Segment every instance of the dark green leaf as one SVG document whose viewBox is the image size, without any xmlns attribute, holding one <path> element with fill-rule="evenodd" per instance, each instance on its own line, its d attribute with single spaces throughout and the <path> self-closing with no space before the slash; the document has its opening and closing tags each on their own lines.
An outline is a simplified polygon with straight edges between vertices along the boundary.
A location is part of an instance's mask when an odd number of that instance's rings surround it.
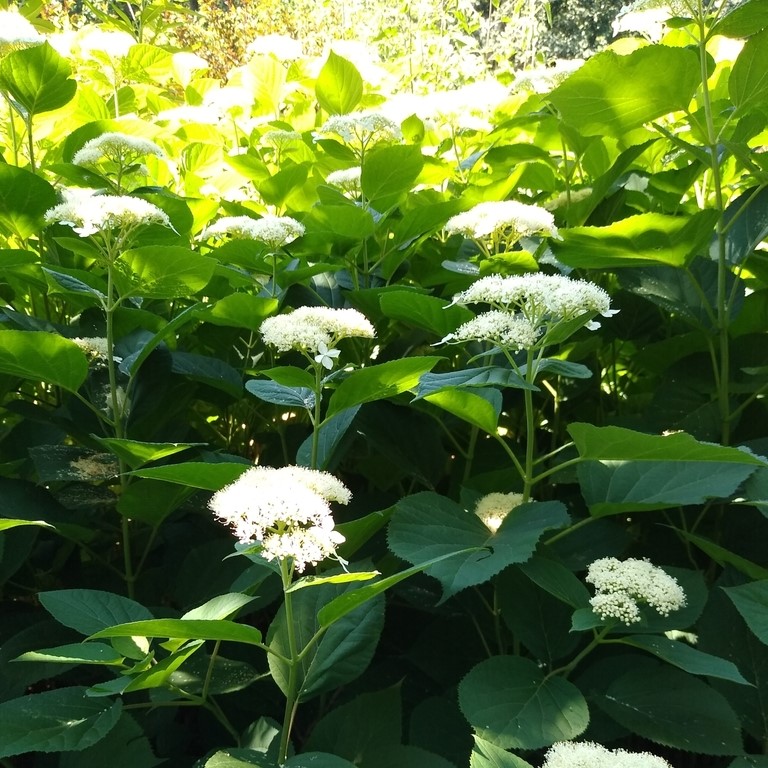
<svg viewBox="0 0 768 768">
<path fill-rule="evenodd" d="M 768 0 L 750 0 L 736 7 L 722 17 L 710 30 L 710 35 L 720 35 L 737 38 L 746 37 L 753 35 L 768 26 Z"/>
<path fill-rule="evenodd" d="M 158 443 L 144 442 L 122 438 L 102 438 L 92 434 L 92 438 L 109 451 L 117 456 L 132 469 L 137 469 L 146 464 L 178 453 L 193 447 L 204 445 L 204 443 Z"/>
<path fill-rule="evenodd" d="M 326 421 L 319 427 L 318 446 L 316 461 L 316 468 L 326 470 L 330 468 L 335 451 L 354 420 L 361 406 L 354 406 L 338 413 Z M 297 453 L 296 461 L 298 465 L 310 467 L 311 462 L 312 434 L 302 444 Z"/>
<path fill-rule="evenodd" d="M 444 300 L 412 291 L 402 291 L 384 292 L 380 298 L 380 306 L 385 315 L 392 318 L 431 332 L 441 339 L 453 331 L 461 324 L 471 319 L 473 315 L 467 308 L 458 305 L 450 306 Z"/>
<path fill-rule="evenodd" d="M 39 598 L 44 608 L 60 623 L 84 635 L 90 635 L 104 628 L 129 621 L 151 619 L 152 615 L 145 607 L 128 598 L 104 591 L 87 589 L 68 589 L 40 593 Z"/>
<path fill-rule="evenodd" d="M 215 260 L 182 247 L 156 245 L 137 248 L 125 252 L 121 255 L 119 263 L 127 267 L 129 275 L 122 275 L 117 281 L 119 290 L 123 297 L 134 296 L 163 299 L 185 298 L 195 294 L 205 288 L 213 275 L 216 264 Z"/>
<path fill-rule="evenodd" d="M 179 464 L 138 470 L 130 474 L 140 477 L 159 480 L 211 491 L 216 491 L 235 481 L 250 465 L 246 463 L 223 462 L 219 463 L 191 462 Z"/>
<path fill-rule="evenodd" d="M 768 579 L 745 584 L 740 586 L 724 588 L 725 592 L 744 619 L 750 629 L 764 644 L 768 645 Z"/>
<path fill-rule="evenodd" d="M 315 395 L 312 389 L 301 387 L 288 387 L 274 381 L 254 380 L 247 381 L 244 388 L 257 398 L 269 403 L 291 407 L 297 407 L 311 411 L 315 405 Z"/>
<path fill-rule="evenodd" d="M 470 768 L 532 768 L 530 764 L 513 754 L 497 746 L 490 742 L 484 740 L 475 735 L 474 740 L 475 741 L 470 759 Z"/>
<path fill-rule="evenodd" d="M 262 645 L 262 635 L 256 628 L 226 620 L 180 619 L 154 619 L 143 621 L 135 621 L 108 627 L 91 635 L 90 639 L 109 637 L 157 637 L 173 639 L 214 640 L 228 641 L 256 645 Z"/>
<path fill-rule="evenodd" d="M 122 663 L 124 657 L 109 645 L 97 643 L 80 643 L 60 646 L 52 648 L 45 648 L 25 653 L 18 657 L 16 661 L 43 661 L 70 664 L 94 664 L 117 665 Z"/>
</svg>

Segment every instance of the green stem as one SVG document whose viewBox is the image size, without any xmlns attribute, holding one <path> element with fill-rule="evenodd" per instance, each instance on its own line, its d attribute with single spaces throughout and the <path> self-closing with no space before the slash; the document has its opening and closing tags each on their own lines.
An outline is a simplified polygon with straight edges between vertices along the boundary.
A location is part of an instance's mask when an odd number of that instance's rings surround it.
<svg viewBox="0 0 768 768">
<path fill-rule="evenodd" d="M 18 166 L 18 140 L 15 123 L 14 109 L 8 96 L 4 94 L 8 106 L 9 114 L 9 122 L 12 145 L 14 162 L 14 165 Z"/>
<path fill-rule="evenodd" d="M 589 517 L 583 519 L 567 528 L 558 532 L 546 540 L 545 544 L 549 545 L 561 539 L 584 526 L 597 520 L 598 518 Z"/>
<path fill-rule="evenodd" d="M 532 389 L 526 388 L 524 392 L 524 397 L 526 424 L 526 444 L 525 463 L 523 477 L 523 502 L 530 501 L 531 489 L 534 483 L 533 473 L 535 442 L 535 426 L 533 406 L 533 394 Z M 537 369 L 534 365 L 534 349 L 527 349 L 527 360 L 525 376 L 526 383 L 533 385 Z"/>
<path fill-rule="evenodd" d="M 218 657 L 221 641 L 219 640 L 215 642 L 214 648 L 211 654 L 201 693 L 201 697 L 204 702 L 207 700 L 211 685 L 216 658 Z"/>
<path fill-rule="evenodd" d="M 280 565 L 284 596 L 284 604 L 286 627 L 289 651 L 287 688 L 284 715 L 277 761 L 279 765 L 283 765 L 287 758 L 291 730 L 298 705 L 297 684 L 299 657 L 296 638 L 292 601 L 293 595 L 288 590 L 291 584 L 292 574 L 292 566 L 285 560 L 281 560 Z"/>
<path fill-rule="evenodd" d="M 607 626 L 598 631 L 593 630 L 594 635 L 590 643 L 567 664 L 549 672 L 545 679 L 548 679 L 558 674 L 566 677 L 578 664 L 582 660 L 598 646 L 603 640 L 610 630 L 611 626 Z"/>
<path fill-rule="evenodd" d="M 322 364 L 314 362 L 315 376 L 315 401 L 313 411 L 312 423 L 313 429 L 312 436 L 310 460 L 310 468 L 317 469 L 318 467 L 319 441 L 321 418 L 322 393 Z"/>
</svg>

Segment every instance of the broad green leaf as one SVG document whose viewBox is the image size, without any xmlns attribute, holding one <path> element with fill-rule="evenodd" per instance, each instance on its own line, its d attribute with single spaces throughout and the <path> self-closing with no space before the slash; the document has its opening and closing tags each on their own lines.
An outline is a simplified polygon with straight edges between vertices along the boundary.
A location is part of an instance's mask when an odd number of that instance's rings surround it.
<svg viewBox="0 0 768 768">
<path fill-rule="evenodd" d="M 513 754 L 497 746 L 490 742 L 484 740 L 475 735 L 474 738 L 474 744 L 470 758 L 470 768 L 533 768 L 530 764 Z"/>
<path fill-rule="evenodd" d="M 291 193 L 298 189 L 306 182 L 310 168 L 308 163 L 287 166 L 273 175 L 264 179 L 255 181 L 254 184 L 264 201 L 270 205 L 282 207 Z"/>
<path fill-rule="evenodd" d="M 109 645 L 98 643 L 80 643 L 64 645 L 52 648 L 45 648 L 25 653 L 15 659 L 17 661 L 41 661 L 71 664 L 93 664 L 118 665 L 122 663 L 124 657 Z"/>
<path fill-rule="evenodd" d="M 676 534 L 682 537 L 707 554 L 711 559 L 722 567 L 729 565 L 755 580 L 768 579 L 768 569 L 753 562 L 705 538 L 677 528 Z"/>
<path fill-rule="evenodd" d="M 76 753 L 67 753 L 62 755 L 58 764 L 59 768 L 117 768 L 152 768 L 165 762 L 155 756 L 150 742 L 137 722 L 128 713 L 124 712 L 115 726 L 105 737 L 92 746 Z"/>
<path fill-rule="evenodd" d="M 710 30 L 710 35 L 720 35 L 737 38 L 748 37 L 764 29 L 768 24 L 768 0 L 750 0 L 734 8 L 724 15 Z"/>
<path fill-rule="evenodd" d="M 647 213 L 631 216 L 603 227 L 593 226 L 577 227 L 561 230 L 562 241 L 551 241 L 550 246 L 559 260 L 572 267 L 583 269 L 609 269 L 625 267 L 651 266 L 659 263 L 677 267 L 684 266 L 709 243 L 718 214 L 712 210 L 703 210 L 691 216 L 674 216 L 658 213 Z"/>
<path fill-rule="evenodd" d="M 241 768 L 251 766 L 256 766 L 259 768 L 277 768 L 276 763 L 270 759 L 262 752 L 248 749 L 235 748 L 217 752 L 209 758 L 203 763 L 198 763 L 204 768 Z"/>
<path fill-rule="evenodd" d="M 316 461 L 316 469 L 329 470 L 334 456 L 334 452 L 347 432 L 359 410 L 361 406 L 354 406 L 338 413 L 324 422 L 319 428 L 317 456 Z M 302 466 L 310 467 L 311 463 L 312 441 L 313 437 L 311 434 L 302 444 L 297 452 L 296 463 Z"/>
<path fill-rule="evenodd" d="M 656 45 L 648 45 L 626 56 L 619 56 L 614 51 L 606 50 L 594 56 L 550 93 L 548 98 L 559 112 L 562 120 L 586 136 L 605 134 L 619 138 L 645 123 L 672 112 L 686 109 L 700 84 L 700 73 L 698 57 L 694 50 Z"/>
<path fill-rule="evenodd" d="M 713 755 L 734 755 L 742 752 L 741 728 L 736 716 L 724 697 L 705 683 L 686 673 L 649 659 L 636 659 L 626 673 L 610 682 L 604 695 L 595 697 L 598 704 L 608 715 L 633 733 L 662 745 L 697 753 Z"/>
<path fill-rule="evenodd" d="M 226 619 L 253 601 L 255 597 L 240 593 L 227 593 L 213 598 L 202 605 L 188 611 L 181 618 L 185 620 L 215 620 Z"/>
<path fill-rule="evenodd" d="M 731 99 L 736 107 L 736 114 L 740 115 L 754 108 L 764 108 L 768 103 L 768 30 L 764 30 L 748 38 L 733 67 L 728 82 L 729 92 Z"/>
<path fill-rule="evenodd" d="M 265 376 L 278 383 L 284 386 L 294 388 L 304 388 L 313 390 L 315 386 L 315 382 L 313 376 L 306 370 L 293 366 L 277 366 L 268 369 L 263 372 Z"/>
<path fill-rule="evenodd" d="M 253 379 L 246 382 L 245 389 L 259 399 L 273 404 L 291 407 L 296 407 L 311 411 L 315 405 L 315 395 L 312 389 L 301 387 L 288 387 L 274 381 Z"/>
<path fill-rule="evenodd" d="M 31 116 L 60 108 L 72 100 L 77 89 L 77 83 L 70 77 L 71 69 L 67 61 L 63 58 L 47 42 L 40 45 L 7 53 L 0 63 L 0 87 Z"/>
<path fill-rule="evenodd" d="M 279 304 L 277 299 L 256 297 L 250 294 L 240 293 L 232 293 L 220 299 L 210 307 L 200 310 L 198 315 L 203 321 L 218 325 L 244 328 L 254 331 L 258 331 L 263 320 L 277 311 Z"/>
<path fill-rule="evenodd" d="M 185 298 L 195 294 L 205 288 L 213 275 L 216 264 L 215 260 L 182 247 L 154 245 L 136 248 L 122 253 L 118 264 L 127 268 L 128 274 L 120 275 L 116 281 L 122 297 L 134 296 L 162 299 Z"/>
<path fill-rule="evenodd" d="M 246 463 L 223 462 L 219 463 L 191 462 L 133 471 L 131 474 L 139 477 L 159 480 L 211 491 L 216 491 L 235 481 L 250 465 Z"/>
<path fill-rule="evenodd" d="M 42 230 L 44 213 L 56 204 L 57 198 L 53 187 L 46 181 L 30 171 L 3 162 L 0 166 L 0 224 L 17 237 L 24 240 Z"/>
<path fill-rule="evenodd" d="M 161 443 L 145 442 L 121 438 L 102 438 L 96 435 L 90 436 L 108 451 L 116 455 L 132 469 L 137 469 L 146 464 L 178 453 L 193 447 L 199 447 L 205 443 Z"/>
<path fill-rule="evenodd" d="M 320 576 L 309 576 L 303 577 L 294 582 L 285 592 L 294 592 L 308 587 L 321 586 L 324 584 L 337 584 L 361 581 L 367 581 L 381 574 L 377 571 L 368 571 L 366 572 L 346 572 L 339 574 L 324 577 Z"/>
<path fill-rule="evenodd" d="M 493 366 L 485 366 L 478 368 L 472 368 L 440 374 L 426 373 L 420 379 L 414 400 L 424 398 L 434 393 L 461 387 L 507 387 L 536 390 L 536 386 L 527 384 L 523 378 L 514 371 L 504 368 Z"/>
<path fill-rule="evenodd" d="M 618 427 L 599 427 L 585 423 L 573 423 L 568 426 L 568 431 L 572 438 L 582 459 L 591 459 L 599 461 L 648 461 L 652 462 L 669 461 L 704 462 L 743 464 L 756 467 L 765 466 L 765 461 L 755 454 L 735 448 L 697 441 L 690 435 L 683 433 L 676 433 L 668 435 L 652 435 Z"/>
<path fill-rule="evenodd" d="M 500 392 L 490 388 L 485 389 L 479 389 L 477 393 L 471 391 L 459 389 L 445 389 L 425 397 L 426 401 L 431 403 L 479 428 L 489 434 L 495 434 L 497 427 L 502 405 L 502 397 Z"/>
<path fill-rule="evenodd" d="M 228 641 L 256 645 L 262 645 L 262 635 L 257 628 L 225 620 L 181 619 L 154 619 L 143 621 L 135 621 L 108 627 L 92 634 L 88 639 L 96 639 L 108 637 L 152 637 L 157 638 Z"/>
<path fill-rule="evenodd" d="M 92 286 L 72 275 L 50 269 L 46 267 L 42 267 L 49 285 L 49 293 L 68 294 L 73 294 L 81 297 L 86 296 L 91 297 L 96 304 L 101 304 L 106 298 L 104 292 Z"/>
<path fill-rule="evenodd" d="M 534 556 L 524 563 L 519 564 L 518 568 L 533 582 L 542 589 L 573 608 L 579 608 L 587 606 L 590 598 L 590 594 L 583 581 L 559 562 L 538 555 Z"/>
<path fill-rule="evenodd" d="M 750 685 L 732 662 L 698 650 L 680 641 L 673 640 L 663 636 L 639 635 L 633 635 L 620 640 L 626 644 L 644 650 L 656 656 L 662 660 L 691 674 L 717 678 L 744 685 Z"/>
<path fill-rule="evenodd" d="M 750 629 L 761 642 L 768 645 L 768 579 L 733 587 L 723 588 L 726 594 L 744 619 Z"/>
<path fill-rule="evenodd" d="M 357 241 L 362 241 L 374 234 L 375 226 L 373 217 L 368 210 L 349 204 L 325 204 L 314 206 L 302 223 L 306 226 L 307 235 L 328 239 L 345 238 Z"/>
<path fill-rule="evenodd" d="M 346 59 L 330 51 L 328 57 L 318 75 L 315 85 L 315 94 L 321 107 L 331 114 L 346 114 L 352 111 L 358 104 L 363 94 L 363 83 L 361 75 L 352 63 Z"/>
<path fill-rule="evenodd" d="M 592 377 L 592 371 L 584 365 L 566 360 L 562 360 L 554 358 L 545 358 L 540 361 L 536 367 L 536 376 L 538 377 L 544 374 L 550 374 L 563 377 L 577 379 L 586 379 Z M 527 366 L 523 365 L 519 369 L 521 374 L 525 374 Z M 565 338 L 571 335 L 569 332 Z M 548 341 L 551 337 L 548 334 Z"/>
<path fill-rule="evenodd" d="M 174 511 L 195 492 L 194 488 L 155 480 L 139 479 L 130 483 L 122 491 L 117 502 L 117 510 L 122 516 L 131 520 L 138 520 L 156 528 Z"/>
<path fill-rule="evenodd" d="M 55 530 L 55 526 L 41 520 L 30 520 L 18 519 L 0 518 L 0 532 L 22 526 L 34 526 L 50 528 Z"/>
<path fill-rule="evenodd" d="M 290 757 L 285 764 L 285 768 L 355 768 L 355 764 L 348 761 L 336 755 L 327 753 L 313 752 L 307 752 Z"/>
<path fill-rule="evenodd" d="M 73 392 L 78 390 L 85 380 L 88 372 L 88 362 L 84 352 L 72 341 L 52 333 L 41 331 L 28 331 L 6 330 L 0 332 L 0 373 L 49 384 Z"/>
<path fill-rule="evenodd" d="M 329 401 L 326 420 L 345 409 L 368 402 L 391 397 L 416 387 L 422 375 L 431 370 L 442 358 L 425 356 L 389 361 L 382 364 L 360 369 L 353 372 L 340 384 Z"/>
<path fill-rule="evenodd" d="M 399 196 L 411 191 L 424 165 L 424 159 L 419 148 L 412 145 L 379 146 L 366 155 L 361 176 L 361 185 L 363 193 L 374 208 L 388 208 Z"/>
<path fill-rule="evenodd" d="M 738 758 L 729 764 L 728 768 L 768 768 L 768 756 L 762 755 L 750 755 Z"/>
<path fill-rule="evenodd" d="M 384 622 L 384 599 L 380 593 L 356 607 L 356 611 L 329 625 L 317 644 L 304 656 L 299 666 L 297 686 L 302 700 L 307 700 L 323 692 L 355 680 L 368 666 L 378 643 Z M 324 608 L 340 595 L 357 592 L 357 587 L 352 583 L 327 583 L 315 589 L 304 589 L 292 594 L 293 632 L 299 648 L 303 648 L 321 627 L 319 616 Z M 279 610 L 269 629 L 267 640 L 269 648 L 285 657 L 290 656 L 290 640 L 284 604 Z M 272 652 L 267 659 L 273 679 L 283 692 L 287 693 L 290 667 Z"/>
<path fill-rule="evenodd" d="M 473 315 L 467 308 L 459 305 L 449 306 L 444 300 L 412 291 L 403 291 L 384 292 L 379 299 L 381 309 L 386 316 L 433 333 L 441 339 L 453 331 L 461 324 L 471 319 Z"/>
<path fill-rule="evenodd" d="M 125 68 L 126 75 L 141 82 L 165 82 L 172 76 L 173 70 L 172 53 L 157 46 L 142 43 L 138 43 L 130 47 L 122 63 Z"/>
<path fill-rule="evenodd" d="M 207 355 L 203 355 L 175 350 L 170 353 L 171 361 L 171 373 L 182 375 L 193 381 L 197 381 L 224 392 L 233 398 L 237 399 L 241 397 L 243 388 L 242 377 L 239 371 L 223 360 Z"/>
<path fill-rule="evenodd" d="M 426 572 L 440 581 L 443 587 L 443 600 L 468 587 L 483 583 L 511 564 L 525 562 L 532 555 L 538 541 L 545 531 L 566 526 L 570 522 L 565 507 L 559 502 L 540 502 L 523 504 L 510 511 L 496 533 L 492 533 L 476 515 L 467 511 L 451 500 L 430 492 L 423 492 L 404 498 L 397 503 L 389 526 L 388 543 L 392 552 L 407 561 L 415 564 L 431 558 L 456 554 L 455 558 L 431 566 Z"/>
<path fill-rule="evenodd" d="M 88 589 L 67 589 L 39 593 L 39 599 L 45 609 L 60 623 L 84 635 L 88 635 L 110 626 L 127 622 L 152 618 L 152 614 L 142 605 L 126 597 L 103 591 Z"/>
<path fill-rule="evenodd" d="M 559 741 L 568 741 L 580 735 L 589 724 L 589 711 L 584 697 L 572 683 L 558 676 L 550 677 L 531 660 L 510 656 L 494 656 L 475 666 L 459 684 L 459 703 L 462 711 L 479 738 L 501 748 L 535 749 L 547 746 Z"/>
<path fill-rule="evenodd" d="M 583 496 L 593 516 L 612 515 L 704 503 L 709 498 L 728 498 L 755 469 L 748 464 L 705 461 L 684 461 L 668 459 L 659 461 L 637 460 L 613 460 L 587 461 L 578 465 L 577 472 Z"/>
<path fill-rule="evenodd" d="M 768 189 L 761 190 L 749 189 L 730 202 L 725 212 L 724 224 L 727 228 L 725 236 L 725 253 L 728 263 L 734 265 L 742 264 L 753 253 L 755 249 L 768 235 Z M 717 237 L 713 237 L 710 255 L 716 262 L 720 254 Z"/>
<path fill-rule="evenodd" d="M 94 744 L 106 736 L 120 718 L 122 703 L 118 701 L 92 699 L 86 696 L 85 687 L 69 687 L 26 696 L 0 704 L 0 721 L 3 725 L 0 731 L 0 758 L 31 752 L 60 752 L 81 750 Z"/>
</svg>

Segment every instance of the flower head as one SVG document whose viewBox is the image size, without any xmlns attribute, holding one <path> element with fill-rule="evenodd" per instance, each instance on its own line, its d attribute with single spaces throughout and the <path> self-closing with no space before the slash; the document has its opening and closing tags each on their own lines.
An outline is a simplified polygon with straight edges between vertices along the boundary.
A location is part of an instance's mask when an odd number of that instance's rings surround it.
<svg viewBox="0 0 768 768">
<path fill-rule="evenodd" d="M 291 558 L 297 571 L 302 572 L 308 563 L 314 564 L 335 554 L 336 547 L 344 541 L 344 537 L 335 529 L 330 507 L 331 501 L 347 505 L 352 495 L 343 483 L 329 473 L 295 466 L 281 468 L 255 467 L 248 470 L 232 483 L 214 494 L 209 504 L 216 517 L 222 522 L 231 526 L 238 539 L 244 543 L 261 542 L 263 555 L 267 560 Z"/>
<path fill-rule="evenodd" d="M 12 51 L 45 43 L 45 39 L 27 19 L 16 10 L 0 10 L 0 55 L 4 55 Z"/>
<path fill-rule="evenodd" d="M 349 337 L 370 338 L 375 337 L 375 331 L 369 320 L 357 310 L 349 308 L 337 309 L 322 307 L 300 307 L 292 312 L 268 318 L 261 324 L 260 329 L 264 342 L 275 347 L 278 351 L 283 352 L 294 349 L 312 356 L 327 357 L 338 340 Z M 319 362 L 328 367 L 324 362 L 315 358 Z"/>
<path fill-rule="evenodd" d="M 302 141 L 302 136 L 298 131 L 278 129 L 273 129 L 264 133 L 262 139 L 265 143 L 269 143 L 278 148 L 282 148 L 288 145 Z"/>
<path fill-rule="evenodd" d="M 477 503 L 474 512 L 492 533 L 496 533 L 505 518 L 512 510 L 523 502 L 523 495 L 518 493 L 498 493 L 494 492 L 486 495 L 480 498 Z"/>
<path fill-rule="evenodd" d="M 603 620 L 613 618 L 628 625 L 641 621 L 640 605 L 646 604 L 664 617 L 686 605 L 686 596 L 676 579 L 648 561 L 631 558 L 623 561 L 610 557 L 595 560 L 589 567 L 585 580 L 595 586 L 596 594 L 590 601 L 594 612 Z"/>
<path fill-rule="evenodd" d="M 144 225 L 157 224 L 172 228 L 170 220 L 166 213 L 156 206 L 140 198 L 128 196 L 96 195 L 72 195 L 62 203 L 48 210 L 44 218 L 46 224 L 60 223 L 71 227 L 80 237 L 87 237 L 94 234 L 114 230 L 122 230 L 126 233 Z"/>
<path fill-rule="evenodd" d="M 118 132 L 107 132 L 86 142 L 83 146 L 73 157 L 72 162 L 76 165 L 86 165 L 95 164 L 104 159 L 125 165 L 135 163 L 138 158 L 150 155 L 161 158 L 165 156 L 163 150 L 156 144 L 150 140 Z"/>
<path fill-rule="evenodd" d="M 370 111 L 363 111 L 348 114 L 331 116 L 315 133 L 316 139 L 328 134 L 333 134 L 340 138 L 346 143 L 361 148 L 366 147 L 372 143 L 389 142 L 396 142 L 402 140 L 402 134 L 398 125 L 390 119 L 379 113 Z"/>
<path fill-rule="evenodd" d="M 463 324 L 452 333 L 442 339 L 442 343 L 459 342 L 474 340 L 481 341 L 489 341 L 504 347 L 518 350 L 531 348 L 535 345 L 541 333 L 541 329 L 522 316 L 500 310 L 492 310 L 481 314 Z"/>
<path fill-rule="evenodd" d="M 224 217 L 205 229 L 201 234 L 201 238 L 229 236 L 236 239 L 248 239 L 260 241 L 273 248 L 277 248 L 287 245 L 305 234 L 305 228 L 301 223 L 290 217 L 281 217 L 270 215 L 266 215 L 259 219 L 254 219 L 248 216 Z"/>
<path fill-rule="evenodd" d="M 335 171 L 330 173 L 326 178 L 326 183 L 331 186 L 337 187 L 344 192 L 355 194 L 359 193 L 361 189 L 361 176 L 362 170 L 360 166 L 356 166 L 349 168 Z"/>
<path fill-rule="evenodd" d="M 89 357 L 94 360 L 106 360 L 108 357 L 108 346 L 107 339 L 103 337 L 76 337 L 71 340 Z"/>
<path fill-rule="evenodd" d="M 544 235 L 557 238 L 559 235 L 554 223 L 554 217 L 550 212 L 536 205 L 529 205 L 515 201 L 481 202 L 469 210 L 450 218 L 444 228 L 448 234 L 458 233 L 474 239 L 483 240 L 488 237 L 503 238 L 509 243 L 531 235 Z"/>
<path fill-rule="evenodd" d="M 622 749 L 609 750 L 601 745 L 591 742 L 558 742 L 551 747 L 546 754 L 542 768 L 672 768 L 666 760 L 652 754 L 645 752 L 638 753 L 626 751 Z"/>
<path fill-rule="evenodd" d="M 257 37 L 246 47 L 247 52 L 253 55 L 270 55 L 281 61 L 288 61 L 302 58 L 303 54 L 303 47 L 300 42 L 287 35 L 275 34 L 266 35 Z"/>
</svg>

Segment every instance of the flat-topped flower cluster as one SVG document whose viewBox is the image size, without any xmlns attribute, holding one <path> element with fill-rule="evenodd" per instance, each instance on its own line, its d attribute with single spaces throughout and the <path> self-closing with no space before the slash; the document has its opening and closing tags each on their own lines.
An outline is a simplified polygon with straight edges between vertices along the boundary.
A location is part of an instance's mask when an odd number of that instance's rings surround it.
<svg viewBox="0 0 768 768">
<path fill-rule="evenodd" d="M 514 242 L 523 237 L 534 235 L 544 235 L 555 238 L 559 237 L 552 213 L 541 207 L 509 200 L 496 202 L 492 201 L 480 203 L 469 210 L 451 217 L 444 226 L 447 234 L 456 233 L 479 240 L 489 237 L 503 236 L 508 242 Z"/>
<path fill-rule="evenodd" d="M 593 611 L 602 619 L 616 619 L 628 625 L 641 621 L 640 605 L 648 605 L 663 617 L 684 607 L 687 601 L 685 593 L 675 578 L 648 561 L 631 558 L 621 561 L 611 556 L 594 561 L 589 567 L 585 580 L 596 588 L 596 594 L 590 601 Z"/>
<path fill-rule="evenodd" d="M 159 146 L 150 140 L 118 132 L 106 132 L 86 142 L 73 156 L 72 163 L 76 165 L 86 165 L 95 164 L 104 159 L 129 164 L 133 162 L 140 157 L 153 156 L 162 158 L 166 155 Z"/>
<path fill-rule="evenodd" d="M 248 239 L 262 242 L 274 249 L 282 247 L 292 242 L 305 234 L 305 227 L 293 217 L 283 216 L 266 215 L 256 220 L 248 216 L 222 217 L 205 229 L 200 235 L 201 239 L 230 237 L 236 239 Z"/>
<path fill-rule="evenodd" d="M 671 768 L 670 764 L 662 758 L 647 752 L 630 752 L 622 749 L 610 750 L 595 742 L 558 742 L 551 747 L 546 754 L 542 768 Z"/>
<path fill-rule="evenodd" d="M 297 466 L 278 468 L 256 466 L 247 470 L 235 481 L 214 494 L 208 505 L 218 519 L 231 527 L 238 540 L 244 544 L 261 543 L 261 556 L 268 560 L 291 560 L 296 571 L 302 572 L 309 563 L 315 564 L 335 554 L 336 547 L 344 541 L 344 536 L 335 530 L 330 503 L 348 504 L 352 495 L 349 490 L 339 479 L 329 473 Z"/>
<path fill-rule="evenodd" d="M 508 493 L 492 492 L 481 497 L 476 504 L 474 512 L 492 533 L 496 533 L 506 517 L 511 511 L 522 503 L 524 498 L 522 494 L 518 493 Z"/>
</svg>

